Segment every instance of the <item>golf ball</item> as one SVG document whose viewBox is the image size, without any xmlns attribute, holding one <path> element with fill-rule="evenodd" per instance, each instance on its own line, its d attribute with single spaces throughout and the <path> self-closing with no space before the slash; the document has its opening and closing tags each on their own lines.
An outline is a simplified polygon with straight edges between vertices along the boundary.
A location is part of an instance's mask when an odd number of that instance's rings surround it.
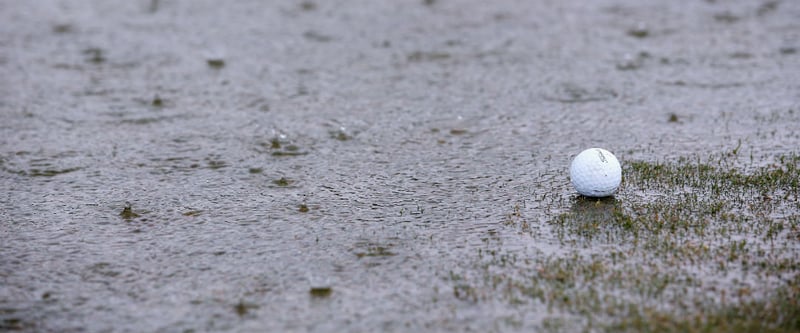
<svg viewBox="0 0 800 333">
<path fill-rule="evenodd" d="M 613 154 L 606 150 L 599 148 L 591 148 L 583 151 L 574 158 L 570 167 L 570 177 L 572 184 L 579 194 L 589 197 L 604 197 L 612 195 L 616 192 L 621 182 L 621 167 L 619 162 Z"/>
</svg>

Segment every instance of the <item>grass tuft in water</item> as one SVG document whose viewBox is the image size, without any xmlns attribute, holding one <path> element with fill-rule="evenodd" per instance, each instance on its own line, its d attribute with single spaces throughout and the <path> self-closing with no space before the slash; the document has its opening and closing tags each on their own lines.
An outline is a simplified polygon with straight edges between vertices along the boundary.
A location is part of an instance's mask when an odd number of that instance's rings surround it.
<svg viewBox="0 0 800 333">
<path fill-rule="evenodd" d="M 87 61 L 91 63 L 98 64 L 103 63 L 107 60 L 106 59 L 104 55 L 104 50 L 96 47 L 89 47 L 91 48 L 84 49 L 83 54 L 87 56 Z"/>
<path fill-rule="evenodd" d="M 200 215 L 204 212 L 201 210 L 192 210 L 184 212 L 183 211 L 182 215 L 188 217 L 195 217 Z"/>
<path fill-rule="evenodd" d="M 671 113 L 668 118 L 668 121 L 671 123 L 675 123 L 679 122 L 679 118 L 677 114 L 673 113 Z"/>
<path fill-rule="evenodd" d="M 140 217 L 140 215 L 134 212 L 130 203 L 126 201 L 126 205 L 121 212 L 120 215 L 123 219 L 128 220 Z"/>
<path fill-rule="evenodd" d="M 212 68 L 215 69 L 219 69 L 223 68 L 226 64 L 224 59 L 220 59 L 217 58 L 213 59 L 207 59 L 207 65 Z"/>
<path fill-rule="evenodd" d="M 159 96 L 157 95 L 152 99 L 151 104 L 154 107 L 162 107 L 164 106 L 164 102 L 162 98 Z"/>
<path fill-rule="evenodd" d="M 305 213 L 309 212 L 310 209 L 309 208 L 306 204 L 300 204 L 298 208 L 298 211 L 302 213 Z"/>
<path fill-rule="evenodd" d="M 315 287 L 311 287 L 309 292 L 312 297 L 319 298 L 325 298 L 331 296 L 333 292 L 333 288 L 330 286 L 319 286 Z"/>
<path fill-rule="evenodd" d="M 233 306 L 233 310 L 239 317 L 243 317 L 249 314 L 251 310 L 258 309 L 259 307 L 258 305 L 244 302 L 245 301 L 241 300 L 238 303 Z"/>
<path fill-rule="evenodd" d="M 281 187 L 285 187 L 290 185 L 295 182 L 294 181 L 290 179 L 283 177 L 273 181 L 274 184 Z"/>
<path fill-rule="evenodd" d="M 344 128 L 340 128 L 340 129 L 335 131 L 331 131 L 330 134 L 331 138 L 332 138 L 339 141 L 348 141 L 352 139 L 353 138 Z"/>
</svg>

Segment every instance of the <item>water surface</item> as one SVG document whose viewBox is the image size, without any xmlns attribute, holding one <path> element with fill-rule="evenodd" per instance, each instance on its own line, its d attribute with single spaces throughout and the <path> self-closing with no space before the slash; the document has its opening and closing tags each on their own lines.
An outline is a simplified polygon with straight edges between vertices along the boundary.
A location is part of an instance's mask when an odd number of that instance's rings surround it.
<svg viewBox="0 0 800 333">
<path fill-rule="evenodd" d="M 800 3 L 745 1 L 560 1 L 237 1 L 221 5 L 215 1 L 54 1 L 0 1 L 0 205 L 0 328 L 24 331 L 94 332 L 261 331 L 531 331 L 550 317 L 575 316 L 533 299 L 517 302 L 493 293 L 465 295 L 482 277 L 486 253 L 503 253 L 524 260 L 605 251 L 607 247 L 564 244 L 550 222 L 563 212 L 580 212 L 566 172 L 570 159 L 586 147 L 606 147 L 622 161 L 673 161 L 679 157 L 704 157 L 742 147 L 737 169 L 748 170 L 771 163 L 778 155 L 798 152 L 800 113 L 800 22 Z M 616 199 L 635 205 L 661 194 L 624 186 Z M 521 267 L 490 266 L 499 275 L 526 274 Z M 526 227 L 506 221 L 513 214 L 524 219 Z M 713 283 L 719 275 L 694 275 Z M 134 215 L 120 215 L 129 204 Z"/>
</svg>

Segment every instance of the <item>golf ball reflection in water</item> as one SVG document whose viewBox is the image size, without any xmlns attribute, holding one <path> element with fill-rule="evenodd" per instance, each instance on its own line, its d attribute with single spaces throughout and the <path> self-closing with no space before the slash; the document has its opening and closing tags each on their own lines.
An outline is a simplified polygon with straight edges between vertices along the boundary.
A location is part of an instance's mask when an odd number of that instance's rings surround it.
<svg viewBox="0 0 800 333">
<path fill-rule="evenodd" d="M 599 148 L 591 148 L 583 151 L 574 158 L 570 167 L 570 178 L 573 185 L 579 194 L 589 197 L 605 197 L 613 195 L 617 190 L 621 182 L 621 167 L 619 162 L 613 154 L 606 150 Z"/>
</svg>

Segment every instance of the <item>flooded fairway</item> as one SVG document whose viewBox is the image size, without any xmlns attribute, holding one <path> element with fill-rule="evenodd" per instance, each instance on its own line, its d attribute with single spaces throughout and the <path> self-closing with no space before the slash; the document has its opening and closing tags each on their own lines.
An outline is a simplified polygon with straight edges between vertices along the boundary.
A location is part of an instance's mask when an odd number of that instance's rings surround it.
<svg viewBox="0 0 800 333">
<path fill-rule="evenodd" d="M 521 331 L 790 332 L 800 330 L 800 125 L 800 2 L 792 1 L 490 1 L 234 1 L 223 5 L 214 1 L 0 1 L 0 156 L 0 331 L 43 332 L 296 332 Z M 579 197 L 569 183 L 569 162 L 588 147 L 604 147 L 622 163 L 623 181 L 616 197 L 600 200 Z"/>
</svg>

